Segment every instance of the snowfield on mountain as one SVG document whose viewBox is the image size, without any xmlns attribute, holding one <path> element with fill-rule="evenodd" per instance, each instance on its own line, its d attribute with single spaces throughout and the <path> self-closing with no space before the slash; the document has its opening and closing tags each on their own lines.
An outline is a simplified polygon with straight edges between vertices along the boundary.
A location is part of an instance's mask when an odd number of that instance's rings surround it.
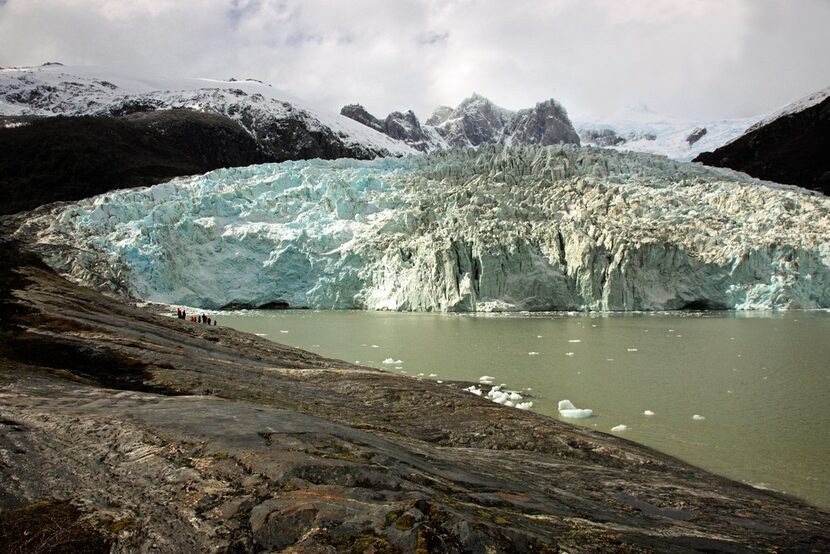
<svg viewBox="0 0 830 554">
<path fill-rule="evenodd" d="M 464 311 L 571 310 L 659 310 L 689 308 L 766 309 L 830 308 L 830 198 L 794 187 L 759 181 L 740 173 L 674 161 L 655 155 L 566 145 L 546 147 L 486 147 L 393 159 L 289 162 L 219 170 L 142 189 L 113 192 L 72 204 L 55 205 L 29 216 L 15 234 L 35 244 L 50 265 L 83 284 L 142 300 L 214 308 L 285 303 L 292 307 Z"/>
<path fill-rule="evenodd" d="M 38 67 L 0 69 L 0 115 L 9 116 L 116 116 L 139 112 L 183 108 L 220 114 L 237 122 L 259 141 L 267 141 L 274 129 L 292 123 L 310 132 L 322 133 L 329 142 L 340 144 L 355 157 L 370 158 L 378 156 L 411 154 L 416 151 L 403 143 L 345 117 L 301 100 L 288 93 L 253 79 L 225 80 L 182 78 L 144 78 L 121 71 L 92 66 L 64 66 L 60 64 L 48 64 Z"/>
</svg>

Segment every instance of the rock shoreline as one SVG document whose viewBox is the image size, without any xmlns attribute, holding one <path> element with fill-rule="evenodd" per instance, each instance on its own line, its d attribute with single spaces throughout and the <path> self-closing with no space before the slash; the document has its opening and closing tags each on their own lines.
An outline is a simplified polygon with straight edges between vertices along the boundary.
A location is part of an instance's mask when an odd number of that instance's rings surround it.
<svg viewBox="0 0 830 554">
<path fill-rule="evenodd" d="M 0 550 L 21 538 L 2 526 L 19 510 L 48 499 L 67 501 L 96 535 L 97 544 L 116 552 L 494 552 L 661 552 L 830 551 L 830 514 L 780 494 L 758 490 L 709 473 L 629 441 L 496 404 L 449 385 L 413 379 L 329 359 L 229 329 L 201 326 L 158 315 L 66 281 L 16 244 L 0 239 Z"/>
</svg>

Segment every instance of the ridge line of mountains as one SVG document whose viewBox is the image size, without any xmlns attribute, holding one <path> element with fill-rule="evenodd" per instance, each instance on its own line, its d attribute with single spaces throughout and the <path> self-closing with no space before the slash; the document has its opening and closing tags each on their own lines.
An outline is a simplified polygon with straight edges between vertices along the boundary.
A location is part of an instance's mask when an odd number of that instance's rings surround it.
<svg viewBox="0 0 830 554">
<path fill-rule="evenodd" d="M 572 122 L 563 106 L 552 98 L 538 103 L 534 107 L 515 111 L 505 109 L 476 93 L 455 107 L 441 106 L 422 124 L 412 110 L 377 118 L 358 103 L 345 106 L 337 115 L 256 80 L 146 79 L 93 67 L 69 67 L 54 63 L 30 68 L 0 68 L 0 191 L 5 201 L 0 213 L 14 213 L 59 200 L 76 200 L 118 188 L 151 185 L 177 176 L 204 173 L 215 168 L 302 159 L 370 158 L 422 153 L 445 148 L 474 148 L 484 145 L 552 145 L 561 143 L 650 152 L 739 170 L 760 178 L 830 193 L 830 87 L 795 103 L 761 121 L 751 119 L 711 122 L 643 121 Z"/>
</svg>

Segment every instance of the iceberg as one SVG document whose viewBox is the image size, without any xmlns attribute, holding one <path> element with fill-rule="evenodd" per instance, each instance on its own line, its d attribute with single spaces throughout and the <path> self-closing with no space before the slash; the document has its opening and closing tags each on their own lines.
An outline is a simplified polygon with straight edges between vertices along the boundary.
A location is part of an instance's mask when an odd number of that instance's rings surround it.
<svg viewBox="0 0 830 554">
<path fill-rule="evenodd" d="M 142 189 L 122 190 L 33 212 L 14 233 L 17 238 L 33 244 L 54 269 L 87 286 L 140 300 L 203 308 L 284 306 L 295 307 L 462 312 L 469 311 L 575 310 L 588 311 L 669 310 L 688 308 L 768 309 L 830 308 L 830 199 L 802 189 L 758 181 L 740 173 L 671 160 L 653 155 L 565 145 L 546 147 L 483 147 L 395 159 L 298 161 L 223 169 Z"/>
<path fill-rule="evenodd" d="M 562 417 L 576 419 L 584 419 L 592 416 L 593 412 L 591 409 L 582 409 L 576 408 L 574 404 L 568 399 L 559 401 L 558 406 L 558 411 Z"/>
</svg>

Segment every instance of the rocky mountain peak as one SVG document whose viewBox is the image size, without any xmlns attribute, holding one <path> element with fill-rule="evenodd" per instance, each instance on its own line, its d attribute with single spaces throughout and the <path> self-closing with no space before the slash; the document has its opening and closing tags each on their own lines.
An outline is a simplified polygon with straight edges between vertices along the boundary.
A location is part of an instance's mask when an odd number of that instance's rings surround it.
<svg viewBox="0 0 830 554">
<path fill-rule="evenodd" d="M 447 120 L 451 116 L 454 110 L 451 106 L 441 105 L 436 108 L 431 116 L 426 120 L 425 124 L 427 125 L 434 126 L 439 125 Z"/>
<path fill-rule="evenodd" d="M 370 113 L 360 104 L 348 104 L 341 109 L 340 114 L 354 120 L 378 131 L 383 132 L 383 125 L 381 121 Z"/>
<path fill-rule="evenodd" d="M 420 151 L 425 152 L 441 147 L 440 140 L 433 132 L 424 131 L 417 117 L 411 109 L 405 112 L 396 111 L 392 112 L 382 120 L 371 114 L 360 104 L 349 104 L 341 109 L 340 114 L 374 129 L 396 140 L 402 141 Z"/>
</svg>

